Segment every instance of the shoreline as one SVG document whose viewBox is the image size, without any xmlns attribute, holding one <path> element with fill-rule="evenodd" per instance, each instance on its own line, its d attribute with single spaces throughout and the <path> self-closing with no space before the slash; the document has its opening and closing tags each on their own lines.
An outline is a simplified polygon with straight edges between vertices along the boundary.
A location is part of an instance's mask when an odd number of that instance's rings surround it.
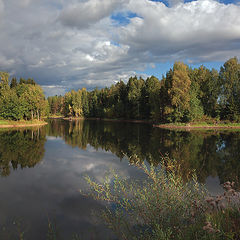
<svg viewBox="0 0 240 240">
<path fill-rule="evenodd" d="M 230 129 L 240 129 L 240 125 L 238 126 L 233 126 L 225 125 L 227 126 L 221 125 L 208 125 L 198 126 L 190 125 L 180 126 L 176 125 L 160 124 L 153 124 L 153 127 L 161 128 L 166 129 L 177 129 L 192 130 L 199 129 L 212 130 L 210 129 L 214 130 L 217 129 L 215 130 L 221 129 L 219 130 Z"/>
<path fill-rule="evenodd" d="M 195 130 L 205 130 L 222 130 L 227 129 L 225 130 L 234 129 L 240 129 L 240 124 L 235 126 L 233 125 L 223 125 L 219 124 L 211 125 L 194 125 L 188 124 L 184 125 L 164 124 L 156 124 L 152 121 L 145 120 L 123 119 L 111 119 L 101 118 L 97 118 L 71 117 L 57 117 L 59 118 L 54 117 L 50 117 L 47 119 L 61 119 L 70 121 L 77 120 L 93 120 L 100 121 L 117 122 L 121 122 L 138 123 L 151 124 L 153 128 L 154 127 L 165 129 L 169 129 L 169 130 L 173 129 L 188 130 L 186 131 Z"/>
<path fill-rule="evenodd" d="M 25 123 L 21 124 L 0 124 L 0 128 L 19 128 L 28 127 L 32 127 L 43 126 L 49 124 L 46 122 L 41 122 L 43 123 L 38 123 L 24 124 Z"/>
<path fill-rule="evenodd" d="M 153 122 L 151 121 L 144 120 L 124 119 L 114 119 L 98 118 L 88 118 L 78 117 L 80 118 L 72 117 L 73 118 L 69 117 L 65 117 L 61 118 L 58 119 L 61 119 L 70 121 L 75 120 L 92 120 L 101 121 L 118 122 L 125 122 L 134 123 L 138 123 L 153 124 Z M 52 119 L 54 118 L 50 118 L 48 119 Z M 55 117 L 54 119 L 56 119 Z"/>
</svg>

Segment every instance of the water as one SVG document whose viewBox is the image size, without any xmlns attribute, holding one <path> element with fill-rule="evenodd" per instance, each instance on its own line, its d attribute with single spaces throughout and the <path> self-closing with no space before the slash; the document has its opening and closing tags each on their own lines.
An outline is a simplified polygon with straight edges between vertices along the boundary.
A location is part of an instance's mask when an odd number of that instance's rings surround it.
<svg viewBox="0 0 240 240">
<path fill-rule="evenodd" d="M 128 157 L 136 155 L 141 159 L 156 165 L 161 161 L 161 157 L 166 154 L 182 163 L 184 177 L 191 169 L 195 169 L 200 181 L 207 184 L 209 189 L 213 194 L 222 190 L 219 184 L 227 180 L 234 180 L 239 186 L 240 166 L 240 132 L 218 131 L 172 131 L 155 128 L 145 124 L 92 121 L 77 121 L 51 120 L 47 126 L 35 129 L 7 130 L 0 130 L 0 191 L 0 239 L 14 239 L 23 231 L 25 239 L 45 240 L 50 232 L 47 224 L 56 225 L 57 239 L 72 239 L 73 233 L 77 233 L 83 239 L 115 239 L 91 213 L 93 210 L 98 211 L 103 208 L 103 204 L 92 200 L 81 194 L 79 190 L 87 191 L 87 185 L 83 178 L 85 174 L 98 181 L 102 181 L 107 170 L 114 169 L 122 176 L 128 178 L 142 178 L 143 174 L 135 166 L 130 166 Z"/>
</svg>

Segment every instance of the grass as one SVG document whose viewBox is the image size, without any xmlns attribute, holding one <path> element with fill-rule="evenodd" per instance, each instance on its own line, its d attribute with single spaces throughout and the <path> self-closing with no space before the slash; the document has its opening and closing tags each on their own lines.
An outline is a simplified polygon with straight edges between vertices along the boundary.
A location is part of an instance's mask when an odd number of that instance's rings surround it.
<svg viewBox="0 0 240 240">
<path fill-rule="evenodd" d="M 189 123 L 172 123 L 155 125 L 153 126 L 157 127 L 169 129 L 192 129 L 190 130 L 199 129 L 207 130 L 210 129 L 218 129 L 229 130 L 240 129 L 240 123 L 222 122 L 215 123 L 201 122 L 193 122 Z"/>
<path fill-rule="evenodd" d="M 132 181 L 120 178 L 117 174 L 113 172 L 111 178 L 107 177 L 104 183 L 99 183 L 92 181 L 89 177 L 85 177 L 91 189 L 89 196 L 95 199 L 107 202 L 106 209 L 99 214 L 100 219 L 105 222 L 106 226 L 111 229 L 119 239 L 138 240 L 171 240 L 201 240 L 240 239 L 240 194 L 234 190 L 234 183 L 228 182 L 224 184 L 225 191 L 223 195 L 215 196 L 211 196 L 203 185 L 199 184 L 194 173 L 190 173 L 188 181 L 184 181 L 181 175 L 181 166 L 167 157 L 164 157 L 161 166 L 157 168 L 138 163 L 137 165 L 145 174 L 148 178 L 144 182 Z"/>
<path fill-rule="evenodd" d="M 24 125 L 28 126 L 26 125 L 36 124 L 40 124 L 45 123 L 45 121 L 39 120 L 27 120 L 29 121 L 23 120 L 16 121 L 8 120 L 0 120 L 0 125 L 13 125 L 15 126 L 20 125 Z"/>
<path fill-rule="evenodd" d="M 66 117 L 63 115 L 51 114 L 47 117 L 45 118 L 54 118 L 52 119 L 56 118 L 59 119 L 57 118 L 62 118 Z"/>
</svg>

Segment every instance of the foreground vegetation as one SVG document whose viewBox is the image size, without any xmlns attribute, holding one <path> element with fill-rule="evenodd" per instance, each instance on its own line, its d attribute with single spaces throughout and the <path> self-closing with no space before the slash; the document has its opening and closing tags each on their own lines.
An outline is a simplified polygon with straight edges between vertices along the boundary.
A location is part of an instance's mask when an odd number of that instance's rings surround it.
<svg viewBox="0 0 240 240">
<path fill-rule="evenodd" d="M 70 117 L 76 117 L 122 119 L 136 119 L 149 120 L 161 123 L 192 122 L 199 120 L 204 122 L 209 121 L 213 123 L 222 120 L 228 120 L 232 122 L 238 122 L 240 119 L 240 65 L 237 58 L 232 58 L 224 63 L 219 72 L 214 69 L 208 69 L 203 66 L 193 69 L 181 62 L 176 62 L 172 68 L 160 80 L 153 76 L 145 79 L 134 77 L 130 77 L 126 85 L 122 80 L 109 88 L 97 89 L 88 92 L 85 88 L 68 92 L 63 96 L 54 96 L 48 98 L 50 109 L 50 113 L 56 115 L 62 115 Z"/>
<path fill-rule="evenodd" d="M 105 222 L 108 227 L 114 231 L 118 239 L 168 240 L 181 239 L 188 240 L 211 239 L 230 239 L 235 240 L 240 239 L 240 193 L 234 190 L 234 182 L 226 182 L 223 186 L 225 190 L 224 194 L 211 197 L 203 185 L 198 183 L 194 173 L 189 175 L 189 179 L 186 183 L 181 176 L 181 166 L 167 157 L 164 157 L 160 168 L 147 167 L 143 164 L 138 164 L 138 167 L 142 169 L 148 178 L 144 182 L 134 181 L 131 182 L 127 179 L 122 179 L 114 172 L 111 180 L 108 176 L 103 184 L 92 181 L 88 176 L 86 179 L 92 190 L 90 196 L 97 200 L 108 201 L 107 208 L 98 215 Z"/>
</svg>

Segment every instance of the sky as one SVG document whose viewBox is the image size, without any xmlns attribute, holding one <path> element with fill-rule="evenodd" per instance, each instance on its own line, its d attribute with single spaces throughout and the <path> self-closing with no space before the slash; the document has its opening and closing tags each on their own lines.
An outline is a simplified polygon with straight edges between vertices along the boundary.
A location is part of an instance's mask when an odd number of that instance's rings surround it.
<svg viewBox="0 0 240 240">
<path fill-rule="evenodd" d="M 42 86 L 47 96 L 58 94 L 63 94 L 67 91 L 84 87 L 90 90 L 96 87 L 100 88 L 112 85 L 121 79 L 125 81 L 131 76 L 137 75 L 144 78 L 154 75 L 160 78 L 172 67 L 175 61 L 181 61 L 193 67 L 197 67 L 202 64 L 207 67 L 219 69 L 225 61 L 234 56 L 240 58 L 240 0 L 198 0 L 194 1 L 174 0 L 74 0 L 0 0 L 0 71 L 10 72 L 10 77 L 32 78 Z"/>
</svg>

